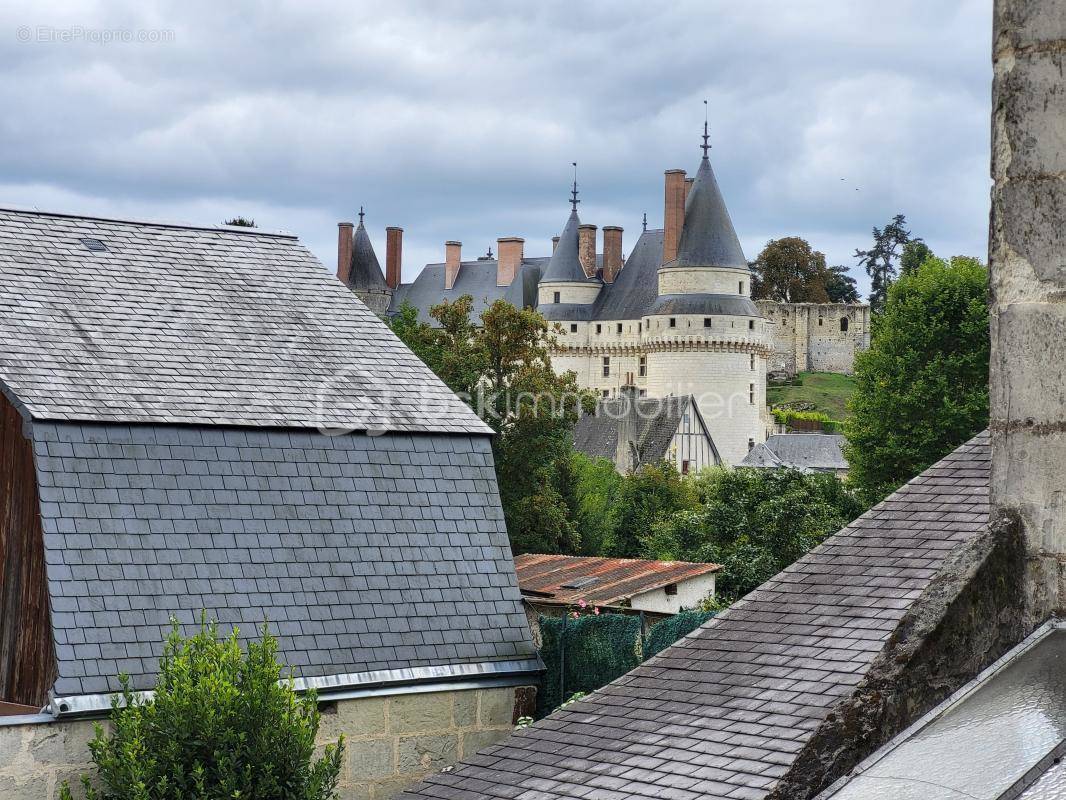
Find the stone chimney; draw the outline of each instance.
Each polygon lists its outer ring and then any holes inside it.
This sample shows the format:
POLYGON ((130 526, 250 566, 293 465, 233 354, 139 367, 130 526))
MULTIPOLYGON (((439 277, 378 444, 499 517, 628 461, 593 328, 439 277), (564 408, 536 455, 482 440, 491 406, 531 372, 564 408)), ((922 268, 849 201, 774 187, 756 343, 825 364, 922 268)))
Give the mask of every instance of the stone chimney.
POLYGON ((596 274, 596 243, 597 225, 585 223, 580 225, 578 229, 579 244, 578 248, 579 260, 586 276, 591 277, 596 274))
POLYGON ((664 233, 663 254, 663 264, 676 260, 678 246, 684 221, 685 191, 685 171, 680 169, 674 169, 665 171, 664 233))
POLYGON ((552 237, 552 253, 554 254, 557 248, 560 241, 560 236, 557 235, 552 237))
POLYGON ((623 228, 618 226, 603 226, 603 278, 606 283, 613 283, 622 268, 622 244, 623 228))
POLYGON ((343 283, 348 284, 350 276, 353 248, 353 240, 354 224, 350 222, 338 222, 338 251, 337 276, 343 283))
POLYGON ((1021 532, 1027 551, 1027 567, 1023 585, 1028 626, 1039 624, 1052 613, 1066 611, 1066 389, 1066 185, 1061 178, 1066 169, 1066 97, 1062 92, 1061 66, 1066 56, 1066 36, 1060 0, 998 0, 994 3, 992 165, 993 186, 989 252, 992 297, 990 395, 993 527, 1002 532, 1021 532))
POLYGON ((401 280, 402 252, 402 245, 403 227, 386 227, 386 283, 388 287, 394 290, 399 287, 401 280))
POLYGON ((497 239, 497 255, 498 259, 497 276, 497 286, 509 286, 515 278, 523 260, 524 239, 520 237, 505 237, 497 239))
POLYGON ((684 200, 686 206, 687 204, 687 199, 695 179, 693 178, 686 178, 684 188, 684 200))
POLYGON ((632 373, 626 373, 626 383, 620 389, 620 405, 619 416, 616 422, 618 431, 615 459, 616 468, 623 474, 628 474, 636 470, 637 466, 638 425, 639 419, 638 402, 639 392, 633 381, 632 373))
POLYGON ((445 268, 445 289, 449 290, 453 288, 456 279, 459 273, 461 261, 461 242, 455 241, 447 241, 445 244, 446 257, 445 268))

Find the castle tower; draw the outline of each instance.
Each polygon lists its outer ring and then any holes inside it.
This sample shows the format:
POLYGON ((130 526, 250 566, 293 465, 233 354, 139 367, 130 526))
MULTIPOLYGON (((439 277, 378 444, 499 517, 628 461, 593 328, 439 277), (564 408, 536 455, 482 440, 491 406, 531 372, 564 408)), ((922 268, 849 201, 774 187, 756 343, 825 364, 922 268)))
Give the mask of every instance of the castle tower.
POLYGON ((573 306, 589 306, 595 301, 602 286, 602 280, 587 275, 582 263, 580 249, 580 232, 581 224, 577 211, 577 184, 575 179, 571 195, 572 211, 540 281, 538 289, 538 308, 548 320, 572 319, 575 312, 580 316, 581 309, 574 310, 573 306))
POLYGON ((394 288, 388 285, 365 227, 363 219, 365 215, 361 207, 359 214, 359 222, 352 233, 351 223, 339 223, 340 235, 338 257, 338 275, 365 305, 378 315, 384 317, 392 298, 394 288), (350 237, 346 243, 345 236, 350 237))
POLYGON ((750 297, 751 274, 710 164, 708 137, 705 122, 703 158, 684 204, 684 219, 674 258, 661 265, 658 274, 658 296, 643 320, 649 397, 692 394, 725 463, 735 465, 743 459, 751 444, 765 440, 765 387, 767 359, 771 350, 763 318, 750 297))

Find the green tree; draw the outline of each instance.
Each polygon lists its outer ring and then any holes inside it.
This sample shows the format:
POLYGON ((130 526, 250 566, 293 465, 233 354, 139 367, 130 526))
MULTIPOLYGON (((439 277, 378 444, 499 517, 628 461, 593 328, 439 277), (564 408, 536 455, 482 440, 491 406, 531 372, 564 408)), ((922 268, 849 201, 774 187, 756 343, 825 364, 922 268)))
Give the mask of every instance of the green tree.
POLYGON ((515 552, 574 552, 581 541, 572 517, 575 503, 571 470, 572 430, 580 412, 593 402, 592 396, 578 388, 574 374, 555 375, 549 356, 554 334, 541 314, 531 309, 518 309, 504 301, 497 301, 482 313, 479 326, 471 320, 472 299, 468 294, 433 307, 430 312, 439 327, 418 321, 417 312, 408 305, 390 322, 394 332, 499 434, 492 441, 501 501, 512 547, 515 552))
POLYGON ((756 260, 752 264, 752 298, 757 299, 767 299, 789 302, 807 302, 822 303, 830 301, 826 289, 826 281, 829 275, 824 254, 813 250, 807 241, 798 237, 786 237, 768 242, 756 260))
POLYGON ((610 532, 604 546, 605 554, 613 557, 632 558, 641 557, 644 550, 643 540, 655 523, 680 511, 696 508, 696 501, 690 482, 685 481, 672 463, 664 461, 657 464, 645 465, 631 474, 624 476, 614 501, 610 532))
POLYGON ((889 287, 897 275, 897 265, 902 249, 912 240, 910 231, 906 229, 906 221, 904 215, 898 214, 883 228, 873 227, 872 232, 874 244, 870 250, 856 249, 855 256, 871 279, 871 291, 869 299, 871 310, 875 313, 880 313, 886 300, 889 287))
POLYGON ((243 216, 237 216, 224 222, 223 224, 228 226, 249 227, 257 227, 253 219, 244 218, 243 216))
POLYGON ((916 238, 908 242, 904 245, 900 259, 900 274, 905 275, 909 274, 917 270, 925 261, 934 256, 934 253, 922 239, 916 238))
POLYGON ((933 257, 893 284, 870 349, 856 358, 856 391, 850 402, 851 418, 845 423, 846 453, 850 466, 849 477, 868 502, 875 503, 983 429, 988 423, 988 370, 990 347, 986 268, 975 258, 955 257, 948 261, 933 257))
POLYGON ((699 502, 698 508, 677 513, 654 524, 644 539, 644 553, 649 558, 720 563, 723 567, 716 581, 717 600, 727 604, 743 596, 786 567, 860 514, 863 508, 838 478, 828 474, 804 474, 795 470, 732 469, 712 468, 701 472, 695 479, 693 487, 699 502))
POLYGON ((848 268, 842 265, 836 265, 828 268, 827 276, 825 282, 825 287, 829 302, 836 303, 858 303, 860 299, 855 279, 850 276, 848 268))
POLYGON ((575 451, 571 458, 575 504, 573 518, 581 536, 581 552, 586 555, 597 556, 605 553, 605 544, 613 534, 613 511, 623 478, 617 471, 612 461, 600 458, 594 459, 575 451))
MULTIPOLYGON (((86 800, 187 800, 191 798, 255 798, 259 800, 326 800, 333 797, 343 757, 344 741, 325 748, 321 758, 314 760, 319 717, 314 692, 297 697, 277 661, 277 644, 264 625, 262 639, 242 650, 235 631, 227 638, 219 640, 215 624, 203 625, 198 633, 185 640, 175 625, 165 644, 154 695, 147 697, 132 693, 127 676, 121 676, 122 693, 113 698, 109 733, 99 723, 89 747, 101 788, 94 787, 88 776, 82 777, 86 800)), ((61 789, 62 800, 72 800, 69 785, 61 789)))

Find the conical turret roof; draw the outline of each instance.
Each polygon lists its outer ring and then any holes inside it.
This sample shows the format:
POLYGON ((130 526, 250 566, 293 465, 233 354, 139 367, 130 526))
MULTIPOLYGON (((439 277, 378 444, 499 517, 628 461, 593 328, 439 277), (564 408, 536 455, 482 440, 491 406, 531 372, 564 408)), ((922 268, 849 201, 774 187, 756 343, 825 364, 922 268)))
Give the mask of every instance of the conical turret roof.
POLYGON ((708 158, 705 152, 686 203, 685 219, 678 247, 677 258, 665 267, 696 267, 707 266, 733 268, 748 270, 748 265, 708 158))
POLYGON ((388 287, 373 247, 360 215, 360 220, 354 232, 351 266, 349 274, 348 284, 351 288, 359 290, 386 290, 388 287))
POLYGON ((586 275, 580 262, 579 253, 579 239, 578 230, 580 223, 576 208, 572 212, 560 236, 559 242, 549 261, 542 278, 542 282, 586 282, 590 280, 586 275))

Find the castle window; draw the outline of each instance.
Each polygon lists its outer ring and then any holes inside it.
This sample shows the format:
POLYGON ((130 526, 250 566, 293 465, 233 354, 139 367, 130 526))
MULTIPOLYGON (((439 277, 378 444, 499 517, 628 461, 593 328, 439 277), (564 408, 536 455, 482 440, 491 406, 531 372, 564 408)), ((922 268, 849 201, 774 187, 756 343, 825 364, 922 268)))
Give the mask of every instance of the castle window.
POLYGON ((672 317, 670 318, 669 319, 669 327, 671 328, 675 328, 676 326, 676 318, 672 317))
POLYGON ((704 318, 703 323, 704 328, 711 328, 712 326, 712 319, 708 317, 704 318))
POLYGON ((638 322, 638 334, 642 332, 642 322, 638 322))
POLYGON ((598 335, 602 333, 602 325, 597 323, 596 328, 596 334, 598 335))
POLYGON ((739 284, 739 294, 743 295, 745 291, 745 285, 744 281, 740 281, 739 284))
POLYGON ((849 320, 846 316, 842 316, 840 320, 840 332, 847 332, 849 325, 849 320))
POLYGON ((754 371, 756 367, 755 354, 753 353, 749 355, 750 359, 750 369, 754 371))
POLYGON ((576 323, 571 323, 570 328, 571 333, 576 333, 578 329, 578 327, 576 323))
POLYGON ((754 449, 755 445, 755 441, 753 438, 749 438, 748 443, 748 450, 750 451, 754 449))
POLYGON ((749 387, 749 402, 751 405, 755 405, 755 384, 750 382, 749 387))
POLYGON ((638 393, 639 398, 640 397, 646 397, 647 393, 647 389, 640 389, 638 393))
POLYGON ((606 356, 602 358, 602 371, 603 377, 610 377, 610 356, 606 356))
POLYGON ((753 320, 749 320, 749 330, 754 330, 755 328, 755 321, 753 320))
POLYGON ((561 294, 558 290, 553 293, 553 303, 558 305, 561 301, 561 294))
POLYGON ((622 323, 618 323, 617 326, 617 333, 622 335, 623 331, 623 327, 622 323))
POLYGON ((639 377, 646 377, 647 371, 647 361, 645 355, 640 355, 638 361, 638 373, 639 377))
POLYGON ((611 395, 610 394, 609 390, 605 389, 603 390, 602 391, 602 396, 603 398, 607 398, 611 395))
POLYGON ((824 320, 823 317, 820 316, 818 319, 818 323, 820 327, 821 326, 824 324, 824 320))

